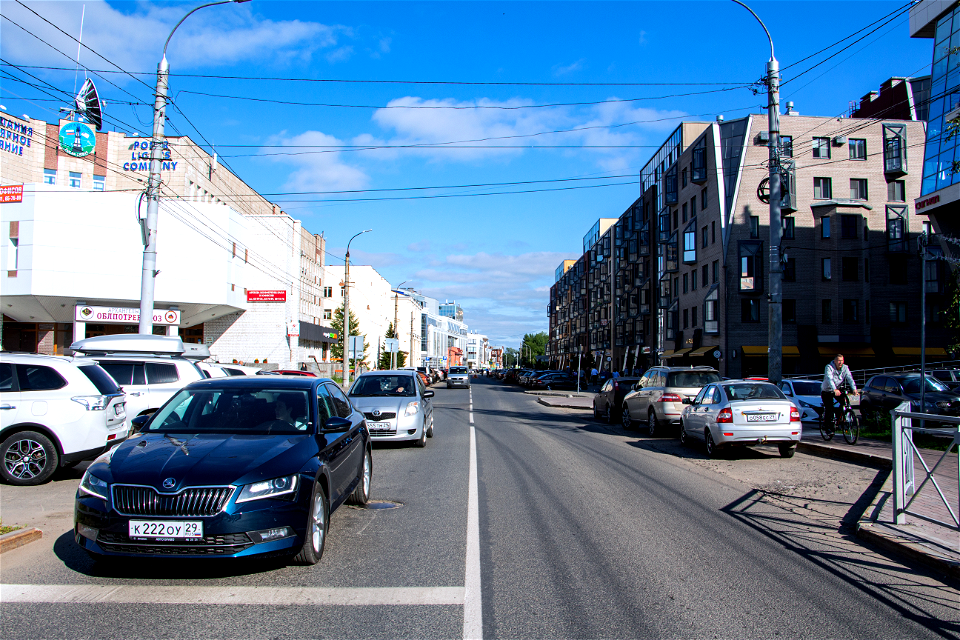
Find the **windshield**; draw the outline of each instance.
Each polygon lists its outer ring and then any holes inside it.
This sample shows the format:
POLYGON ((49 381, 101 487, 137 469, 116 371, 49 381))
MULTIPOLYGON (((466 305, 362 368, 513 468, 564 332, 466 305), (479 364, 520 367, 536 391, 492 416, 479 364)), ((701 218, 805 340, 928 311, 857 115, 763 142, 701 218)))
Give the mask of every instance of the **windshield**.
POLYGON ((785 399, 785 397, 779 389, 771 384, 733 384, 724 386, 726 394, 731 401, 744 400, 754 400, 785 399))
POLYGON ((464 367, 451 367, 449 371, 450 374, 466 374, 468 370, 464 367))
POLYGON ((792 384, 795 395, 806 396, 820 396, 821 390, 821 384, 813 382, 793 382, 792 384))
MULTIPOLYGON (((915 377, 905 378, 899 380, 906 394, 920 394, 920 376, 915 377)), ((947 387, 932 377, 926 376, 925 392, 934 392, 949 391, 947 387)))
POLYGON ((307 391, 278 389, 261 390, 248 388, 216 389, 205 388, 201 390, 182 390, 156 413, 148 424, 146 431, 164 433, 210 433, 244 435, 254 435, 299 434, 311 430, 312 424, 307 391))
POLYGON ((719 376, 716 372, 700 371, 676 371, 668 373, 666 387, 673 387, 690 388, 694 387, 698 388, 720 380, 719 376))
POLYGON ((355 397, 390 396, 411 397, 416 395, 415 384, 412 376, 400 375, 371 375, 359 377, 351 389, 349 395, 355 397))

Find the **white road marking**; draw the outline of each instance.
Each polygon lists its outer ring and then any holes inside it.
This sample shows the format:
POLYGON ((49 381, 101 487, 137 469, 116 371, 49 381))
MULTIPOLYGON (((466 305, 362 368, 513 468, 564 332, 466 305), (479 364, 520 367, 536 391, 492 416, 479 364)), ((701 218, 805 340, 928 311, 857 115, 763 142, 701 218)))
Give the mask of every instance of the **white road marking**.
POLYGON ((483 636, 481 586, 480 539, 479 530, 478 483, 475 427, 470 427, 470 456, 469 467, 467 528, 465 582, 463 598, 464 615, 463 636, 464 640, 481 640, 483 636))
POLYGON ((97 603, 124 604, 283 605, 374 606, 379 605, 464 605, 465 589, 460 587, 338 588, 213 586, 199 586, 55 585, 3 584, 0 588, 0 603, 97 603))
POLYGON ((470 425, 474 425, 474 416, 472 410, 469 414, 469 423, 470 425))

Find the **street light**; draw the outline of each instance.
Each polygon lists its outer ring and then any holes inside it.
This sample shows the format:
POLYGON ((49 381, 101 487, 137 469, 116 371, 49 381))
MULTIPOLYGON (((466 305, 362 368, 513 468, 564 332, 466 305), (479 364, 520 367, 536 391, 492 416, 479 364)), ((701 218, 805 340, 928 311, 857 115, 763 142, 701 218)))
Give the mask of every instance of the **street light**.
MULTIPOLYGON (((395 316, 393 325, 396 338, 399 345, 398 315, 398 301, 399 289, 408 281, 403 281, 398 285, 394 291, 395 293, 395 316)), ((391 363, 391 368, 395 370, 397 365, 398 352, 392 352, 391 363)), ((412 358, 412 351, 411 356, 412 358)))
POLYGON ((769 262, 768 347, 768 379, 777 384, 782 378, 782 286, 781 277, 782 269, 779 253, 782 232, 781 207, 779 120, 779 64, 775 57, 773 41, 767 28, 754 11, 739 0, 731 0, 749 11, 761 25, 768 37, 771 53, 767 66, 768 101, 769 163, 769 229, 770 233, 769 262))
POLYGON ((343 385, 344 389, 349 388, 350 378, 349 353, 348 349, 350 332, 349 305, 349 285, 350 245, 353 239, 365 233, 372 231, 372 229, 367 229, 356 234, 348 241, 345 260, 344 298, 343 331, 343 385))
POLYGON ((156 242, 161 178, 160 174, 167 96, 169 66, 166 56, 166 51, 170 41, 178 27, 192 14, 202 8, 223 4, 248 2, 250 0, 221 0, 199 6, 188 12, 175 26, 165 41, 162 60, 158 65, 153 127, 150 154, 150 167, 146 194, 148 202, 141 282, 141 294, 139 324, 138 334, 153 334, 153 322, 156 267, 156 242))

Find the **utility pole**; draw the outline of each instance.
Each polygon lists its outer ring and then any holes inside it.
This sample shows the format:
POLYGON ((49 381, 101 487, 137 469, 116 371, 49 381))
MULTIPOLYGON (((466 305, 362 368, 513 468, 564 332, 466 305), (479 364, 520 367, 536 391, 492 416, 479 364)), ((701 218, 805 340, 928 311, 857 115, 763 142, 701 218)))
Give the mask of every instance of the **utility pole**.
POLYGON ((349 350, 350 326, 349 301, 349 290, 350 286, 349 275, 350 253, 350 245, 355 238, 362 234, 372 231, 372 229, 368 229, 355 234, 348 242, 345 258, 344 299, 343 329, 344 333, 343 338, 343 386, 345 390, 349 388, 350 378, 349 350))
MULTIPOLYGON (((399 290, 406 281, 402 281, 394 291, 395 295, 395 314, 393 326, 396 340, 399 340, 398 317, 398 298, 399 290)), ((398 356, 397 352, 393 352, 391 359, 391 368, 396 370, 398 356)))
POLYGON ((732 0, 747 9, 762 26, 768 38, 770 46, 770 57, 766 69, 766 78, 768 90, 769 176, 769 283, 768 324, 768 379, 773 383, 779 383, 782 379, 782 267, 779 253, 782 233, 781 208, 781 190, 779 124, 779 64, 774 55, 774 45, 768 29, 753 10, 739 0, 732 0))

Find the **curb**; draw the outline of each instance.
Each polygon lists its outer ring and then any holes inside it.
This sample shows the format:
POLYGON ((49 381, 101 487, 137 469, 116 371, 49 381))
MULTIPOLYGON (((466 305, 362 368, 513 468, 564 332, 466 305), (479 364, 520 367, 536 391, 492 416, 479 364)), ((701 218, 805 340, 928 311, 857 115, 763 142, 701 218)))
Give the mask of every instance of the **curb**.
POLYGON ((882 468, 892 468, 892 462, 889 458, 868 453, 848 450, 812 442, 801 440, 798 444, 798 450, 803 451, 809 454, 821 457, 830 458, 865 464, 882 468))
POLYGON ((960 580, 960 562, 956 561, 933 552, 923 544, 914 541, 905 536, 901 536, 881 530, 876 525, 875 515, 880 513, 883 500, 891 499, 892 489, 892 473, 877 493, 872 502, 859 521, 857 527, 857 537, 874 544, 884 550, 904 556, 914 561, 919 562, 956 580, 960 580))
POLYGON ((42 538, 42 530, 35 528, 30 528, 14 531, 0 536, 0 554, 15 549, 42 538))
POLYGON ((552 402, 548 402, 542 397, 538 397, 537 402, 542 405, 557 408, 576 409, 588 411, 592 411, 592 406, 586 407, 581 405, 575 404, 565 404, 552 402))

